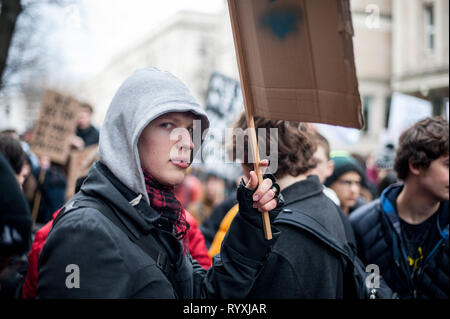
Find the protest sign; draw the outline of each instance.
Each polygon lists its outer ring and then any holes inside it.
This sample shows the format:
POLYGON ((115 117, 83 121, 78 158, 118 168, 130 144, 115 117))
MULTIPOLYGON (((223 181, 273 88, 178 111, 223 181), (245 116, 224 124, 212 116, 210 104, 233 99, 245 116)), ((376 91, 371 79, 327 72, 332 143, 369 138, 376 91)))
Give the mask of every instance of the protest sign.
POLYGON ((69 166, 67 179, 67 183, 65 197, 66 200, 70 199, 74 195, 75 191, 75 187, 77 179, 84 176, 87 176, 91 165, 99 159, 98 152, 98 145, 96 144, 88 147, 80 151, 72 151, 70 154, 69 166))
POLYGON ((432 116, 432 103, 426 100, 396 92, 392 95, 390 111, 388 122, 387 136, 392 142, 396 144, 401 133, 417 122, 427 117, 432 116))
POLYGON ((45 94, 41 108, 39 117, 34 128, 33 135, 30 145, 33 152, 39 156, 46 156, 56 163, 65 164, 69 156, 71 139, 75 134, 77 122, 77 115, 81 104, 76 100, 53 91, 48 90, 45 94))
POLYGON ((246 104, 251 103, 254 115, 272 119, 288 120, 330 124, 361 129, 363 125, 363 118, 361 110, 361 102, 356 74, 353 50, 353 31, 349 1, 345 0, 229 0, 230 12, 241 79, 241 84, 248 95, 246 104))
POLYGON ((214 123, 214 127, 210 127, 208 135, 202 144, 202 166, 205 170, 223 178, 227 180, 234 180, 242 173, 240 168, 227 160, 225 145, 225 131, 232 126, 233 122, 242 110, 243 106, 242 92, 239 82, 218 72, 213 72, 210 79, 206 102, 206 106, 205 110, 208 115, 210 122, 214 123))
MULTIPOLYGON (((250 144, 259 181, 262 182, 262 175, 258 168, 259 158, 256 134, 254 127, 254 115, 274 119, 332 124, 361 129, 364 125, 354 59, 352 38, 353 32, 349 0, 228 0, 229 10, 245 106, 246 117, 250 133, 250 144)), ((266 239, 271 239, 268 213, 264 212, 263 217, 264 230, 266 239)))

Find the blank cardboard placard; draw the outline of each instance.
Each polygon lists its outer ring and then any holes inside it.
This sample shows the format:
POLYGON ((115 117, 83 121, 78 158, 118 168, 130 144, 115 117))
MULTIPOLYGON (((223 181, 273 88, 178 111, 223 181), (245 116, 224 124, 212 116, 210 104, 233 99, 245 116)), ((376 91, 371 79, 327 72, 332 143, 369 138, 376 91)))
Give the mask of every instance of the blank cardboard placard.
POLYGON ((353 50, 353 32, 349 0, 228 0, 239 70, 247 107, 253 115, 273 119, 288 120, 331 124, 361 129, 364 124, 356 74, 353 50))
POLYGON ((39 116, 33 131, 33 137, 30 145, 33 152, 40 156, 47 156, 53 161, 60 164, 64 164, 67 162, 70 150, 71 139, 75 134, 77 122, 77 117, 80 107, 80 102, 72 98, 53 91, 48 90, 44 97, 39 116))

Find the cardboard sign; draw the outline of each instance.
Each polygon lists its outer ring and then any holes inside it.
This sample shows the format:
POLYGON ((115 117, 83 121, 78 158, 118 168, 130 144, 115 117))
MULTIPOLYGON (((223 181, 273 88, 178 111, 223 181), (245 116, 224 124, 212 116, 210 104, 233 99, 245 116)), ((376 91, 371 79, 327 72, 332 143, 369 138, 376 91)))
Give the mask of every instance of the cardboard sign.
POLYGON ((228 0, 230 14, 242 86, 246 105, 253 115, 272 119, 289 120, 331 124, 361 129, 364 125, 355 67, 352 41, 353 31, 349 0, 228 0))
POLYGON ((53 91, 47 91, 44 97, 39 117, 34 128, 32 140, 30 144, 32 151, 39 156, 47 156, 53 161, 60 164, 66 164, 70 150, 71 138, 75 135, 77 120, 77 115, 81 104, 73 98, 67 97, 53 91))
POLYGON ((90 168, 93 163, 99 160, 98 149, 98 144, 92 145, 80 151, 72 151, 70 155, 70 160, 67 179, 67 184, 65 196, 66 200, 70 199, 75 193, 75 187, 77 179, 84 176, 87 176, 90 168))

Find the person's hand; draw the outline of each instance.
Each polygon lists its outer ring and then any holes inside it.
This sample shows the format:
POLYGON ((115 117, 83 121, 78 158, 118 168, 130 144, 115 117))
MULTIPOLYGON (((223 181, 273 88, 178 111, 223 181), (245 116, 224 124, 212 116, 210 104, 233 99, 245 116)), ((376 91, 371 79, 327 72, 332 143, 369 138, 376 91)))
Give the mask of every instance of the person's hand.
MULTIPOLYGON (((243 167, 244 175, 237 190, 237 198, 239 205, 240 214, 252 224, 258 227, 262 227, 262 222, 261 213, 268 211, 271 223, 272 223, 284 205, 284 201, 278 185, 273 175, 269 174, 264 175, 263 182, 259 185, 257 174, 253 171, 248 171, 244 165, 243 167)), ((260 162, 261 173, 264 173, 269 165, 267 159, 260 162)))
POLYGON ((73 147, 75 149, 80 150, 84 148, 85 144, 83 140, 78 136, 74 135, 71 140, 71 147, 73 147))
MULTIPOLYGON (((252 207, 261 212, 271 211, 277 207, 277 201, 276 196, 279 191, 279 189, 273 185, 273 181, 269 178, 264 178, 262 184, 258 186, 259 182, 258 177, 255 171, 250 171, 249 173, 245 172, 243 179, 245 184, 245 187, 250 190, 256 190, 252 197, 254 202, 252 207)), ((267 169, 269 165, 269 160, 262 160, 259 165, 259 167, 263 175, 267 169)))
POLYGON ((46 156, 41 156, 40 159, 40 167, 45 170, 49 169, 51 164, 51 162, 50 157, 46 156))

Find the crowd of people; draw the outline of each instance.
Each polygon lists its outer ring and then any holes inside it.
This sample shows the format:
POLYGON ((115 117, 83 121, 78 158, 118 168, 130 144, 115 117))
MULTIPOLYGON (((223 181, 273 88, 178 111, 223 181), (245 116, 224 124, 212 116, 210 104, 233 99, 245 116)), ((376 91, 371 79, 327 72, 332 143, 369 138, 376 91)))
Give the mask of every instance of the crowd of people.
MULTIPOLYGON (((278 132, 278 168, 273 174, 264 174, 270 163, 264 159, 258 164, 264 175, 261 184, 251 162, 242 163, 242 175, 236 185, 209 171, 199 176, 190 166, 194 148, 192 133, 194 120, 201 120, 203 130, 213 124, 183 83, 170 73, 151 68, 137 70, 125 80, 114 96, 99 132, 91 123, 93 107, 83 104, 72 145, 75 151, 98 143, 99 160, 91 165, 88 175, 78 179, 74 197, 64 198, 68 169, 44 157, 37 158, 29 148, 29 131, 21 137, 12 129, 0 133, 0 296, 4 298, 206 298, 323 299, 362 298, 354 284, 354 267, 375 265, 379 276, 375 284, 367 288, 373 298, 428 299, 444 299, 449 297, 449 249, 448 242, 449 208, 449 123, 441 117, 427 118, 416 123, 404 132, 396 143, 386 145, 381 152, 366 157, 332 148, 327 140, 309 124, 255 117, 255 128, 276 128, 278 132), (263 230, 262 212, 269 212, 272 238, 267 239, 263 230), (173 139, 173 129, 181 129, 189 135, 173 139), (42 169, 46 171, 45 180, 40 179, 42 169)), ((235 142, 229 149, 230 157, 241 154, 248 158, 247 144, 240 145, 235 142)), ((234 123, 234 128, 248 129, 246 118, 243 112, 234 123)))

